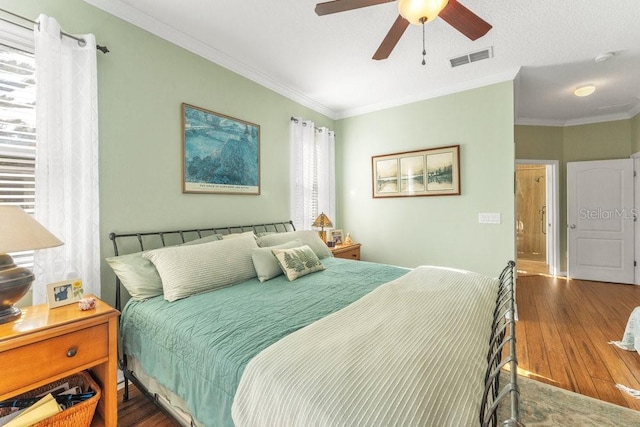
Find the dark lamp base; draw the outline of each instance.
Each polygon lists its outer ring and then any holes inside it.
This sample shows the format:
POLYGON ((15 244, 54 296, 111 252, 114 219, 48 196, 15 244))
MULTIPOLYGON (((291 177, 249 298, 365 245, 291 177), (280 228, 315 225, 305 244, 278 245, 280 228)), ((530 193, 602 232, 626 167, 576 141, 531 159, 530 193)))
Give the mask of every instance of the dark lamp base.
POLYGON ((6 254, 0 254, 0 324, 9 322, 15 319, 21 315, 21 311, 12 305, 21 299, 29 290, 34 279, 34 275, 30 270, 21 267, 17 267, 10 256, 6 254))
POLYGON ((18 318, 21 314, 21 310, 13 306, 10 307, 5 309, 1 311, 0 312, 0 324, 10 322, 18 318))

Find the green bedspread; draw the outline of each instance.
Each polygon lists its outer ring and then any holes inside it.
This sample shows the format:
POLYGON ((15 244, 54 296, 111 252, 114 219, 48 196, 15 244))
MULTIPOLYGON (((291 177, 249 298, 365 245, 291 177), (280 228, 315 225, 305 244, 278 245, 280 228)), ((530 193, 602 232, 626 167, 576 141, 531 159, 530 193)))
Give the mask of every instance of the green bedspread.
POLYGON ((193 417, 205 426, 232 426, 231 407, 239 381, 248 362, 261 351, 285 336, 354 302, 375 288, 406 273, 406 269, 386 265, 329 258, 321 260, 327 269, 289 282, 283 275, 261 284, 256 278, 234 286, 196 295, 173 303, 167 302, 160 296, 142 302, 131 300, 124 309, 121 320, 121 332, 126 353, 137 358, 145 371, 160 383, 184 399, 193 417))

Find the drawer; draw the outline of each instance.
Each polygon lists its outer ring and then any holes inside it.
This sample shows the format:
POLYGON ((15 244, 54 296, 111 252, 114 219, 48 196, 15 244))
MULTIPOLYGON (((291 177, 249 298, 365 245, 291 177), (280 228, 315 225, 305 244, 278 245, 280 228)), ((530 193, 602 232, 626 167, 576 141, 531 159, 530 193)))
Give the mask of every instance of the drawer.
POLYGON ((2 366, 2 380, 0 384, 0 395, 50 378, 98 360, 108 358, 108 325, 106 323, 40 341, 0 353, 0 366, 2 366))
POLYGON ((358 246, 356 247, 351 248, 344 250, 339 250, 334 252, 334 256, 338 258, 357 260, 360 260, 360 247, 358 246))

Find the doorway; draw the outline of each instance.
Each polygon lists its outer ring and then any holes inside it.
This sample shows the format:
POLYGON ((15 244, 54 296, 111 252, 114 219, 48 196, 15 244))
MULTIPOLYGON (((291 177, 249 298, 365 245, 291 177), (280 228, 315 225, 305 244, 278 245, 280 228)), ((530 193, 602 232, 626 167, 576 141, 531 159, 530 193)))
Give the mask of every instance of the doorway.
POLYGON ((517 160, 515 176, 516 206, 516 231, 517 267, 519 275, 531 275, 544 274, 557 275, 558 265, 557 255, 559 251, 557 245, 559 241, 557 234, 558 228, 557 169, 558 161, 522 160, 517 160))

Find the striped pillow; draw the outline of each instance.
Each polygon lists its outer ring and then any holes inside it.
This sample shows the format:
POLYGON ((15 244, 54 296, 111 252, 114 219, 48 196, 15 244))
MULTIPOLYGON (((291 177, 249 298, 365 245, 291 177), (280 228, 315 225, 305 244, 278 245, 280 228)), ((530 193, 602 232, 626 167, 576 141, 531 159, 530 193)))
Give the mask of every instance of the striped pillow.
POLYGON ((170 302, 203 292, 243 282, 257 276, 251 258, 251 250, 258 247, 253 237, 248 236, 232 239, 222 240, 190 246, 179 246, 158 249, 146 252, 143 256, 153 262, 162 280, 162 285, 165 299, 170 302))

